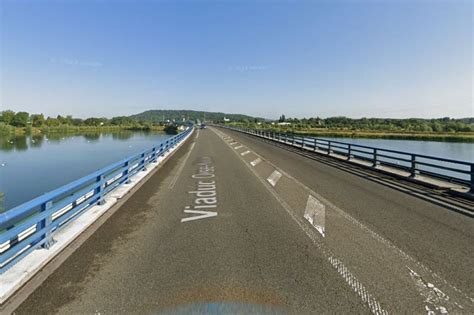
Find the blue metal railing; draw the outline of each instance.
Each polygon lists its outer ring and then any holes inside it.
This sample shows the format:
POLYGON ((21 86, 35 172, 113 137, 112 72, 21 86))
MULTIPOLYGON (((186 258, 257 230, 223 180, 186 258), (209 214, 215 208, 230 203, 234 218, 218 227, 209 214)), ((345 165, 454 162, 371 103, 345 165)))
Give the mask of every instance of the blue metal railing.
POLYGON ((66 225, 92 206, 98 204, 104 204, 105 196, 123 183, 128 183, 130 178, 163 155, 171 148, 175 146, 191 133, 194 127, 190 125, 186 130, 162 142, 150 149, 146 150, 103 168, 95 172, 36 198, 0 214, 0 275, 19 260, 35 249, 40 247, 49 248, 53 241, 52 237, 57 230, 66 225))
POLYGON ((266 130, 243 128, 238 127, 222 126, 222 127, 238 131, 279 142, 329 155, 334 154, 344 157, 348 160, 357 159, 368 163, 371 167, 386 166, 409 173, 410 178, 418 175, 424 175, 432 178, 450 182, 465 186, 470 190, 470 193, 474 193, 474 163, 471 161, 462 161, 413 153, 354 144, 294 134, 295 133, 282 133, 266 130))

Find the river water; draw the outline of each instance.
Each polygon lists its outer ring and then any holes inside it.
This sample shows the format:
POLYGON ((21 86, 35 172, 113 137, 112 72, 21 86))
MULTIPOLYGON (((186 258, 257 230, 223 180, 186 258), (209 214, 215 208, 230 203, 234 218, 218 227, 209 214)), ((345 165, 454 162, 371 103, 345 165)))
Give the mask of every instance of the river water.
MULTIPOLYGON (((107 165, 149 148, 161 142, 169 136, 163 133, 122 131, 117 133, 94 133, 83 135, 77 135, 22 136, 10 138, 0 137, 0 192, 4 192, 3 209, 9 209, 88 174, 107 165)), ((459 160, 474 162, 474 143, 468 143, 375 139, 339 138, 325 138, 344 142, 357 144, 459 160)))
POLYGON ((38 196, 84 176, 92 172, 143 150, 151 148, 169 137, 166 133, 121 131, 112 133, 92 133, 80 135, 63 135, 0 137, 0 191, 4 193, 2 210, 7 210, 38 196))
POLYGON ((354 144, 406 152, 445 158, 456 160, 471 162, 474 162, 474 143, 445 142, 433 141, 398 140, 355 138, 345 138, 341 137, 335 138, 331 138, 325 137, 324 139, 337 141, 354 144))

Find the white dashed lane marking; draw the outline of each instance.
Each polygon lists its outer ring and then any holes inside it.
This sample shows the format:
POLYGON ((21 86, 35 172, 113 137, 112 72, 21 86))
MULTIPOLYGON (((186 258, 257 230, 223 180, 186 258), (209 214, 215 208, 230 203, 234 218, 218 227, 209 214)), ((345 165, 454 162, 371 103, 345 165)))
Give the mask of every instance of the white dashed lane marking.
POLYGON ((258 158, 253 161, 249 163, 253 166, 257 166, 255 165, 259 164, 262 160, 259 158, 258 158))
POLYGON ((279 172, 275 170, 267 179, 267 180, 273 187, 276 186, 277 183, 280 178, 281 178, 282 174, 279 172))
POLYGON ((234 149, 238 149, 243 148, 243 145, 239 145, 239 146, 234 147, 234 149))
POLYGON ((314 196, 309 195, 305 211, 304 216, 316 229, 324 238, 325 235, 325 205, 318 200, 314 196))
POLYGON ((250 153, 251 152, 247 150, 247 151, 241 153, 242 156, 244 156, 250 153))

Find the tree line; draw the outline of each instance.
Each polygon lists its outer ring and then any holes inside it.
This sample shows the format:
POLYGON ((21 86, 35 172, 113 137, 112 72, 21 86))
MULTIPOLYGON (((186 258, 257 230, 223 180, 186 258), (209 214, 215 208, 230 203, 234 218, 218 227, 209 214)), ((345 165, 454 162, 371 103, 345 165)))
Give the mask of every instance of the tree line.
POLYGON ((403 119, 381 118, 364 118, 356 119, 345 117, 341 117, 319 118, 320 117, 299 119, 295 118, 287 118, 282 114, 277 122, 284 122, 289 123, 292 127, 301 129, 312 128, 341 129, 350 130, 385 131, 391 131, 395 132, 399 131, 418 132, 474 132, 474 118, 453 119, 448 117, 432 119, 423 119, 415 118, 403 119))
POLYGON ((266 121, 262 118, 254 117, 246 115, 240 114, 233 114, 218 112, 199 111, 191 110, 149 110, 144 112, 130 116, 132 118, 147 121, 153 122, 154 123, 163 122, 167 120, 171 120, 182 121, 182 120, 203 121, 224 122, 224 118, 234 121, 242 122, 249 121, 257 122, 258 121, 266 121))
POLYGON ((382 118, 364 118, 356 119, 345 117, 336 117, 322 118, 316 117, 299 119, 295 118, 287 118, 282 114, 278 120, 273 121, 260 118, 237 114, 226 114, 218 112, 209 112, 185 110, 152 110, 130 116, 119 116, 111 118, 97 117, 91 117, 86 119, 76 118, 69 115, 65 116, 59 115, 55 117, 46 117, 42 114, 32 114, 23 111, 17 112, 10 110, 0 111, 0 125, 16 127, 35 127, 39 128, 46 127, 73 126, 79 127, 84 126, 96 127, 105 126, 121 126, 147 128, 154 124, 164 125, 174 121, 193 120, 224 122, 224 118, 228 118, 233 122, 238 122, 246 124, 256 124, 269 125, 273 123, 288 123, 289 127, 298 129, 321 128, 336 130, 360 130, 365 131, 412 132, 474 132, 474 118, 453 119, 448 117, 432 119, 422 119, 416 118, 404 119, 382 118))
POLYGON ((150 123, 125 116, 118 116, 110 119, 106 118, 100 118, 92 117, 85 119, 75 118, 70 115, 64 116, 58 115, 55 117, 46 117, 42 114, 30 114, 24 111, 16 112, 9 110, 5 110, 0 113, 0 124, 3 123, 4 125, 16 127, 26 127, 30 126, 39 128, 44 127, 55 127, 64 125, 71 126, 92 126, 96 127, 103 126, 144 126, 150 123))

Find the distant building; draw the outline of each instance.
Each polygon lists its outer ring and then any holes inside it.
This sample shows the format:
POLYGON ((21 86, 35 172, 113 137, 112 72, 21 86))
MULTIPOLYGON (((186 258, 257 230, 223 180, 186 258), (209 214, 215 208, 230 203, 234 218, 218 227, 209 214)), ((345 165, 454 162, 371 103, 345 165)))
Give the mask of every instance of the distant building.
POLYGON ((229 119, 225 117, 224 116, 224 120, 223 118, 224 122, 230 122, 230 119, 229 119))
POLYGON ((281 126, 291 125, 291 123, 289 122, 278 122, 280 123, 276 123, 281 126))

